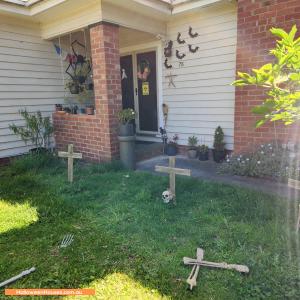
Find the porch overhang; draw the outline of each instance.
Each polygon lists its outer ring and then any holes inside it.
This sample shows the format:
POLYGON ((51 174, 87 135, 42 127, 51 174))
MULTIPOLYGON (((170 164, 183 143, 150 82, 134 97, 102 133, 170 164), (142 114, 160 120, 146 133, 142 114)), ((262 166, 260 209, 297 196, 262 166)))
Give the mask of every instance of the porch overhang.
POLYGON ((188 13, 193 10, 222 2, 227 2, 233 0, 176 0, 172 2, 165 0, 127 0, 125 1, 113 0, 31 0, 27 1, 17 0, 2 0, 0 3, 0 13, 11 15, 39 23, 42 39, 51 39, 64 34, 78 30, 99 22, 103 21, 119 25, 128 28, 143 31, 155 35, 165 35, 168 22, 172 16, 180 14, 188 13))

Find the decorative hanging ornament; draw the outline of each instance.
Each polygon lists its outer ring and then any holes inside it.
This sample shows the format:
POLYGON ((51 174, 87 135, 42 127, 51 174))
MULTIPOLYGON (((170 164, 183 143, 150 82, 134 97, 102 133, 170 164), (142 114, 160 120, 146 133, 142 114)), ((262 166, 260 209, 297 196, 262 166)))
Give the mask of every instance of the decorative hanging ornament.
POLYGON ((174 82, 174 77, 177 77, 177 75, 172 75, 174 74, 169 73, 169 75, 166 75, 165 78, 169 80, 168 85, 168 87, 172 87, 170 86, 176 87, 175 83, 174 82))
POLYGON ((184 53, 180 54, 179 50, 176 50, 176 57, 179 59, 183 59, 186 55, 184 53))
POLYGON ((167 69, 171 69, 172 67, 172 65, 168 64, 168 58, 166 58, 164 64, 165 68, 167 69))
POLYGON ((146 81, 148 78, 151 72, 150 63, 148 60, 144 59, 143 61, 142 59, 138 66, 138 70, 137 75, 138 79, 143 80, 141 81, 146 81))
POLYGON ((185 40, 181 38, 181 33, 178 33, 177 38, 177 42, 180 44, 184 44, 185 42, 185 40))
POLYGON ((194 49, 192 45, 188 45, 190 53, 191 52, 192 53, 196 53, 199 49, 199 48, 197 45, 194 49))
POLYGON ((126 70, 124 69, 122 69, 122 73, 121 78, 123 80, 128 78, 126 72, 126 70))
POLYGON ((164 49, 164 56, 167 57, 171 57, 172 55, 173 41, 172 42, 171 40, 167 42, 167 45, 164 49))
POLYGON ((191 38, 194 38, 198 36, 198 33, 197 32, 193 33, 193 29, 190 25, 189 30, 189 34, 191 38))

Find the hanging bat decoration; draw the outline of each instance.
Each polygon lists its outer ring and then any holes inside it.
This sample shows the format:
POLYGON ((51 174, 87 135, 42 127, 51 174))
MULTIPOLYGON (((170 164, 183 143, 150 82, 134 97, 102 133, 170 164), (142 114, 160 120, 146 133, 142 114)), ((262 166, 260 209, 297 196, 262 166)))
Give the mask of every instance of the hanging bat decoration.
POLYGON ((166 58, 164 64, 165 68, 167 69, 171 69, 172 67, 172 65, 169 65, 168 62, 168 58, 166 58))
POLYGON ((173 41, 169 40, 171 41, 168 41, 167 45, 164 49, 164 53, 165 57, 171 57, 172 55, 173 41))
POLYGON ((185 40, 181 38, 181 33, 178 33, 177 40, 178 44, 184 44, 185 42, 185 40))
POLYGON ((180 54, 179 50, 176 50, 176 57, 179 59, 183 59, 186 55, 184 53, 180 54))
POLYGON ((193 33, 193 29, 190 25, 189 30, 189 34, 191 38, 194 38, 198 36, 198 33, 197 32, 193 33))
POLYGON ((194 49, 193 46, 189 44, 188 47, 189 47, 189 51, 192 53, 196 53, 198 51, 199 47, 197 45, 194 49))

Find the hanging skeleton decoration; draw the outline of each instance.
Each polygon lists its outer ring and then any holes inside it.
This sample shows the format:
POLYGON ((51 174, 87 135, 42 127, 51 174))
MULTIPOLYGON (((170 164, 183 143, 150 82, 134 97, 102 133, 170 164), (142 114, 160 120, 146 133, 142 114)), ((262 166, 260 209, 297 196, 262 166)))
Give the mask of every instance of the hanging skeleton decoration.
POLYGON ((194 46, 189 44, 188 47, 189 47, 189 51, 192 53, 196 53, 199 49, 199 47, 198 46, 194 47, 192 47, 194 46))
POLYGON ((189 36, 192 38, 194 38, 198 36, 198 33, 197 32, 193 33, 193 29, 190 25, 189 30, 189 36))
POLYGON ((174 82, 174 77, 177 77, 177 75, 174 75, 170 73, 164 77, 169 80, 168 85, 168 87, 172 87, 170 86, 176 87, 175 83, 174 82))
POLYGON ((181 38, 181 33, 178 33, 177 38, 178 45, 179 44, 184 44, 185 42, 185 40, 181 38))
POLYGON ((127 79, 128 78, 126 72, 126 71, 123 67, 122 71, 121 80, 127 79))
POLYGON ((168 58, 166 58, 164 64, 165 68, 167 69, 171 69, 172 67, 172 65, 170 64, 168 64, 168 58))
POLYGON ((182 59, 187 55, 183 53, 182 54, 178 51, 180 50, 176 50, 176 57, 181 60, 182 59))
POLYGON ((167 45, 164 49, 164 56, 167 58, 171 57, 172 55, 173 41, 169 40, 171 41, 168 41, 167 45))

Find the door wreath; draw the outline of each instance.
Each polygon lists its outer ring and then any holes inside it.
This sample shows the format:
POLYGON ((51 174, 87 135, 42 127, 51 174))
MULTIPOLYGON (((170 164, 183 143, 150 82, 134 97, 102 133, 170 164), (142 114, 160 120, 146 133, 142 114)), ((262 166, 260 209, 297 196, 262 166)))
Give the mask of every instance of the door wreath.
POLYGON ((148 60, 144 59, 145 60, 141 60, 141 61, 138 65, 138 70, 137 75, 138 79, 143 80, 141 81, 146 81, 148 78, 151 72, 150 63, 148 60))

